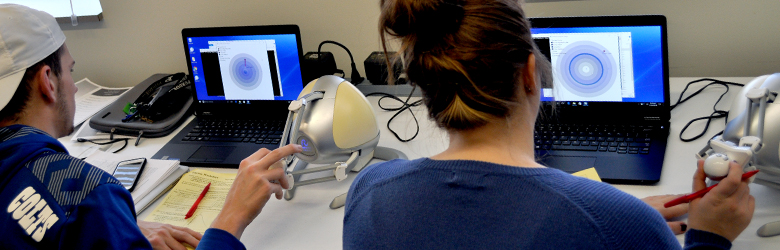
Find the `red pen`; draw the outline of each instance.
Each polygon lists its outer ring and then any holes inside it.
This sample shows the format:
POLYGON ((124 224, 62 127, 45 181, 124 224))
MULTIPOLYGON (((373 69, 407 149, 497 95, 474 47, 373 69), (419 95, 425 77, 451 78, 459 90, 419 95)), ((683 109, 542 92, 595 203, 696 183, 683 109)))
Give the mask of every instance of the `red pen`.
POLYGON ((187 219, 191 217, 193 215, 199 204, 204 197, 208 191, 211 183, 208 183, 208 184, 201 193, 195 202, 185 216, 185 219, 187 219))
MULTIPOLYGON (((719 184, 716 184, 711 186, 691 194, 680 197, 673 200, 669 202, 664 204, 664 207, 667 208, 684 203, 688 203, 697 198, 703 197, 705 194, 719 184)), ((759 172, 759 170, 754 170, 744 173, 742 176, 742 180, 745 180, 753 176, 759 172)))

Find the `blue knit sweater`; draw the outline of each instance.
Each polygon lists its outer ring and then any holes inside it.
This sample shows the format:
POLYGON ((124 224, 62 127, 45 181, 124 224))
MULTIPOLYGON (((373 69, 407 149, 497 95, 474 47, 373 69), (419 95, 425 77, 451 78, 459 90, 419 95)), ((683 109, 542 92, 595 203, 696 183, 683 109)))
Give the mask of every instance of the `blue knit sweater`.
MULTIPOLYGON (((395 160, 370 166, 361 172, 351 186, 346 203, 343 232, 344 249, 649 249, 680 249, 680 244, 659 213, 640 200, 609 185, 574 176, 555 169, 539 168, 522 168, 475 161, 440 161, 423 158, 415 160, 395 160)), ((693 246, 714 246, 720 248, 730 248, 730 242, 724 238, 707 232, 690 230, 686 240, 693 246)))
MULTIPOLYGON (((133 200, 129 192, 111 175, 79 159, 72 157, 58 141, 42 131, 32 127, 17 125, 0 128, 0 208, 4 211, 0 216, 0 249, 151 249, 151 245, 137 226, 133 200)), ((208 229, 199 243, 198 249, 244 249, 243 245, 232 235, 223 230, 215 229, 208 229)))

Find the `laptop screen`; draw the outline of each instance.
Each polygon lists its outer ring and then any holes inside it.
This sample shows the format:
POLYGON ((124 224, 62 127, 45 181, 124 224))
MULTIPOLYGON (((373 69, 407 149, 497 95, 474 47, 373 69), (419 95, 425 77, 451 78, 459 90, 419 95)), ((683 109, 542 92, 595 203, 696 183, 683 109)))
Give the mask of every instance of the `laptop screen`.
POLYGON ((233 117, 250 115, 255 118, 259 115, 286 116, 286 108, 289 102, 297 99, 303 87, 301 63, 302 53, 300 30, 296 25, 276 25, 272 26, 255 26, 188 28, 181 30, 187 62, 194 89, 194 108, 196 115, 233 117))
POLYGON ((259 100, 295 100, 302 89, 300 66, 297 41, 294 34, 278 34, 273 35, 214 36, 210 37, 188 37, 189 55, 191 62, 193 80, 197 94, 197 100, 202 103, 217 102, 240 103, 248 103, 259 100))
MULTIPOLYGON (((541 100, 550 103, 554 102, 557 107, 606 107, 626 109, 641 108, 647 116, 659 119, 664 112, 668 113, 668 68, 667 64, 665 19, 661 16, 620 16, 616 17, 580 17, 532 18, 532 35, 537 45, 552 64, 553 82, 552 86, 543 86, 541 100)), ((574 108, 579 111, 589 111, 588 108, 574 108)))

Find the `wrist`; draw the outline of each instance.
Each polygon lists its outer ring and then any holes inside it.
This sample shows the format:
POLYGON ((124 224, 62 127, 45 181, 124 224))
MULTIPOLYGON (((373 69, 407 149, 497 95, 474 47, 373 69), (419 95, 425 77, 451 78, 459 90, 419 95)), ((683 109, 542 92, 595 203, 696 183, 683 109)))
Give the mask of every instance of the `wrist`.
POLYGON ((242 217, 234 215, 235 213, 226 212, 224 210, 218 214, 218 215, 212 223, 210 228, 215 228, 223 230, 233 235, 239 240, 243 232, 247 225, 245 221, 240 218, 242 217))
POLYGON ((700 232, 704 232, 722 237, 727 240, 731 242, 739 235, 732 235, 728 233, 728 230, 719 230, 722 228, 715 227, 711 227, 700 225, 694 223, 694 224, 689 223, 688 225, 690 229, 694 229, 700 231, 700 232))
POLYGON ((693 229, 689 229, 685 236, 685 247, 693 249, 697 248, 718 249, 730 249, 732 245, 731 240, 727 239, 721 235, 713 233, 708 231, 704 231, 692 228, 693 229))

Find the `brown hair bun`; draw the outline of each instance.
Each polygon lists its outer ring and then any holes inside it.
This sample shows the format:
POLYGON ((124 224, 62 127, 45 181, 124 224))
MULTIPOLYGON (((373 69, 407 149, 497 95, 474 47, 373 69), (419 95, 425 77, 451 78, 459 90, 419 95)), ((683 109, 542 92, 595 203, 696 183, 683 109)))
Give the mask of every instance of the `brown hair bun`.
POLYGON ((385 31, 395 36, 402 36, 413 35, 431 37, 440 36, 457 32, 464 16, 464 11, 461 1, 427 0, 382 0, 383 9, 387 10, 384 15, 391 16, 395 18, 384 18, 380 26, 385 27, 385 31))
POLYGON ((424 102, 431 118, 435 120, 439 126, 447 129, 464 130, 480 127, 497 118, 507 117, 520 107, 519 88, 523 83, 523 70, 526 66, 530 54, 535 54, 537 74, 546 83, 550 66, 533 42, 528 21, 517 0, 460 0, 454 1, 432 0, 381 0, 382 13, 380 17, 380 35, 386 52, 386 34, 396 38, 401 42, 398 55, 402 57, 408 80, 422 89, 424 102))

